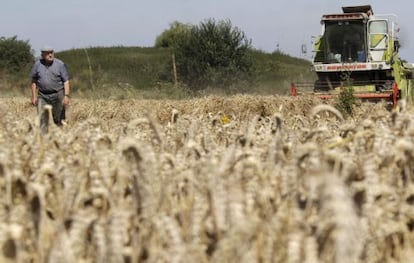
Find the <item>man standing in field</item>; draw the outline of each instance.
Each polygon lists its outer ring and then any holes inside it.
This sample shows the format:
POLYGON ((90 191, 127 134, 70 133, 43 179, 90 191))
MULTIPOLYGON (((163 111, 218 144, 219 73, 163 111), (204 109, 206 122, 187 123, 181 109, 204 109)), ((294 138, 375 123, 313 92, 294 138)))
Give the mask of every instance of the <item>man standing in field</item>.
POLYGON ((48 116, 44 109, 45 105, 52 105, 52 114, 54 123, 59 126, 62 126, 62 121, 65 117, 65 106, 69 104, 70 87, 69 82, 69 75, 64 62, 54 57, 54 50, 50 47, 46 46, 41 49, 41 58, 35 62, 30 73, 31 82, 32 104, 37 107, 37 111, 41 114, 40 123, 41 130, 44 135, 48 130, 48 116))

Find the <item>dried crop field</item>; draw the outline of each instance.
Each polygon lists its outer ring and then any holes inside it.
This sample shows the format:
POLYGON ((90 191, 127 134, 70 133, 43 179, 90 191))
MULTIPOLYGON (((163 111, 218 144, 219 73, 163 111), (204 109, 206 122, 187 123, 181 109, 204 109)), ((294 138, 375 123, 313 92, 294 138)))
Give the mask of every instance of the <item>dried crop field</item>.
POLYGON ((49 135, 40 137, 35 109, 29 105, 29 99, 0 99, 0 203, 0 262, 291 262, 365 262, 412 262, 414 241, 414 111, 404 107, 397 113, 387 112, 382 104, 365 104, 356 110, 354 117, 343 120, 334 114, 329 106, 316 106, 321 102, 310 98, 241 96, 213 97, 180 101, 121 100, 96 100, 74 99, 68 111, 68 125, 61 128, 51 126, 49 135))

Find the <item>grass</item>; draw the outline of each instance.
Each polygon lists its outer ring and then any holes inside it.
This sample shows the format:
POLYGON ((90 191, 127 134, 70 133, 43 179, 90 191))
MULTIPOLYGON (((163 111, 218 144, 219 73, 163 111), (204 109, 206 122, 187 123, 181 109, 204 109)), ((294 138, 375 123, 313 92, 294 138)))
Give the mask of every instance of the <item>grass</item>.
MULTIPOLYGON (((94 47, 95 48, 69 50, 56 55, 66 62, 73 77, 72 84, 76 89, 85 93, 93 93, 99 97, 100 91, 110 92, 113 97, 121 97, 135 95, 141 98, 181 98, 189 96, 196 96, 210 94, 220 94, 225 92, 213 88, 199 93, 192 93, 182 88, 174 89, 173 83, 172 59, 170 50, 159 48, 124 47, 112 47, 108 48, 94 47), (90 92, 95 88, 97 92, 90 92)), ((291 81, 313 80, 314 76, 310 69, 310 62, 305 60, 289 56, 280 52, 268 53, 258 50, 251 50, 255 66, 255 83, 247 90, 242 91, 246 93, 259 94, 284 94, 288 90, 291 81)), ((236 93, 241 91, 236 89, 226 93, 236 93)))
MULTIPOLYGON (((314 76, 310 69, 310 62, 299 58, 295 58, 280 52, 268 53, 258 50, 251 51, 254 63, 255 82, 248 88, 241 89, 237 87, 227 90, 210 88, 201 92, 192 92, 182 87, 174 88, 173 80, 172 53, 167 49, 160 48, 128 47, 119 46, 117 47, 94 47, 83 49, 73 49, 57 53, 56 57, 62 60, 66 63, 70 74, 72 91, 74 96, 94 98, 112 98, 119 99, 131 97, 142 98, 155 98, 160 99, 167 98, 178 99, 216 94, 226 95, 240 93, 265 95, 272 94, 286 94, 292 81, 314 80, 314 76)), ((27 69, 12 76, 5 76, 0 84, 3 91, 2 96, 28 95, 29 85, 28 74, 31 64, 27 69)))
POLYGON ((80 49, 70 50, 56 54, 60 58, 68 65, 68 69, 71 73, 74 85, 81 90, 86 90, 96 88, 101 88, 104 86, 112 86, 114 89, 121 88, 126 85, 136 89, 143 90, 156 86, 159 81, 163 79, 166 70, 164 66, 168 65, 169 54, 167 50, 146 48, 130 47, 119 47, 103 48, 95 47, 97 48, 80 49))

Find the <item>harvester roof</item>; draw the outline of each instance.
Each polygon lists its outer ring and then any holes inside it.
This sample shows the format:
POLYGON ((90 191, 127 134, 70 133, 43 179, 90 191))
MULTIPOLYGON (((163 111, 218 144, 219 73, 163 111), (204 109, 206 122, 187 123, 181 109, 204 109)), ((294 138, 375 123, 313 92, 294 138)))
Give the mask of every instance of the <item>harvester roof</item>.
POLYGON ((361 6, 354 6, 342 7, 343 13, 364 13, 368 15, 373 15, 373 11, 371 5, 363 5, 361 6))
POLYGON ((345 20, 364 20, 368 19, 372 14, 373 16, 373 11, 371 5, 364 5, 360 6, 352 6, 342 7, 343 13, 339 14, 327 14, 322 16, 322 21, 320 22, 334 20, 332 21, 345 20))

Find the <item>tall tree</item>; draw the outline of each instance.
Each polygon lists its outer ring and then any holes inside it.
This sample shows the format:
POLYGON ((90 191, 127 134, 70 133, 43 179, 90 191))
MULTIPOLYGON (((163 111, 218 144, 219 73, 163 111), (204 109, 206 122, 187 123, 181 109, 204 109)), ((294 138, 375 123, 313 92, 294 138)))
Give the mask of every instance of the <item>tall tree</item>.
POLYGON ((191 27, 192 26, 188 24, 184 24, 177 21, 174 21, 174 22, 170 24, 170 28, 162 32, 156 39, 154 47, 158 47, 167 48, 174 46, 174 44, 179 37, 189 31, 191 27))

